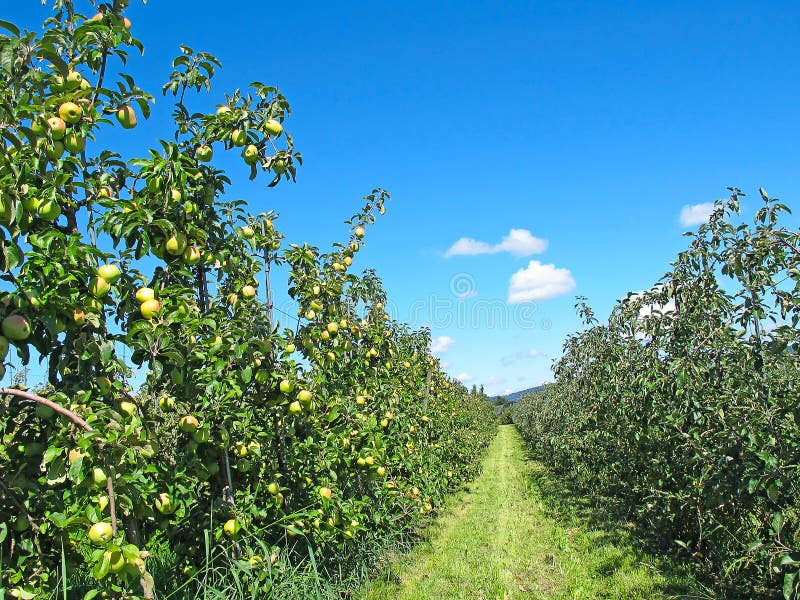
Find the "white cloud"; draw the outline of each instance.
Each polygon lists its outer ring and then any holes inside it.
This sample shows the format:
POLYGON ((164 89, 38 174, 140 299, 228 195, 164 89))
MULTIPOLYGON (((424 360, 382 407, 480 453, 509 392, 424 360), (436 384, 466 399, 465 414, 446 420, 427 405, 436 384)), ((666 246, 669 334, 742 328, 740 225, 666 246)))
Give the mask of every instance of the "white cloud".
POLYGON ((552 264, 544 264, 533 259, 527 267, 516 272, 511 276, 508 297, 508 304, 516 304, 548 299, 568 293, 575 288, 575 282, 569 270, 564 268, 557 268, 552 264))
POLYGON ((486 380, 485 384, 493 386, 494 385, 500 385, 506 383, 506 378, 500 377, 491 376, 486 380))
POLYGON ((456 374, 456 379, 461 382, 464 383, 472 380, 474 377, 470 374, 466 372, 463 372, 457 375, 456 374))
POLYGON ((523 352, 516 352, 502 357, 501 358, 501 364, 504 366, 508 366, 524 358, 523 352))
POLYGON ((448 249, 444 256, 448 257, 458 255, 474 255, 492 253, 492 247, 484 242, 482 242, 469 238, 460 238, 448 249))
POLYGON ((444 369, 446 369, 450 367, 451 365, 451 363, 447 362, 442 362, 441 364, 441 368, 444 369))
POLYGON ((542 355, 541 351, 535 348, 531 348, 528 353, 530 357, 538 357, 542 355))
POLYGON ((714 203, 699 203, 701 204, 688 205, 684 205, 681 210, 679 219, 682 226, 688 226, 699 225, 707 222, 709 217, 714 209, 714 203))
POLYGON ((500 243, 492 245, 482 241, 464 237, 459 239, 446 251, 445 256, 491 254, 507 252, 515 256, 526 256, 540 253, 545 251, 548 245, 547 241, 533 236, 529 230, 523 229, 511 229, 508 235, 504 236, 500 243))
MULTIPOLYGON (((649 303, 643 303, 639 310, 639 318, 642 319, 654 316, 654 312, 659 315, 664 315, 675 312, 676 307, 674 299, 670 299, 664 305, 657 302, 649 303)), ((636 292, 629 294, 628 299, 629 301, 634 302, 644 297, 645 292, 636 292)))
POLYGON ((443 335, 438 337, 434 338, 431 343, 431 352, 440 354, 448 351, 450 347, 455 341, 454 339, 448 336, 443 335))

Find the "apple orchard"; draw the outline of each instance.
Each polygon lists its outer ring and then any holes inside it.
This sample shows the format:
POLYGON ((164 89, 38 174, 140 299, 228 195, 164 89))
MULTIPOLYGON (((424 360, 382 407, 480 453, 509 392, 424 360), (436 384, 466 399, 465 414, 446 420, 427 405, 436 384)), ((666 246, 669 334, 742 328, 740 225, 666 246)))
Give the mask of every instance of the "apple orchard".
POLYGON ((0 158, 1 353, 7 365, 41 361, 46 378, 32 390, 11 383, 11 371, 5 375, 0 414, 0 564, 3 588, 16 599, 52 596, 150 598, 173 587, 199 585, 198 573, 214 562, 241 570, 251 591, 266 597, 272 586, 309 558, 321 574, 345 571, 349 560, 410 528, 440 503, 444 495, 475 474, 475 459, 489 442, 494 422, 487 404, 444 375, 429 349, 430 335, 391 320, 383 309, 385 294, 374 271, 356 272, 356 260, 367 229, 385 209, 388 193, 374 189, 343 231, 346 238, 326 253, 301 242, 288 243, 279 232, 279 208, 251 215, 248 204, 225 197, 232 177, 261 178, 269 189, 292 183, 302 160, 286 127, 291 106, 277 88, 257 83, 226 93, 212 92, 211 79, 220 65, 212 55, 181 47, 161 92, 174 103, 174 137, 149 143, 154 149, 146 157, 129 157, 103 145, 103 130, 119 128, 134 136, 153 99, 125 70, 142 45, 124 12, 128 1, 106 3, 57 1, 41 32, 27 32, 0 20, 0 133, 7 148, 0 158), (269 306, 270 265, 288 264, 287 292, 299 307, 296 329, 278 328, 269 306), (241 155, 241 167, 229 175, 214 167, 214 157, 224 153, 241 155), (218 109, 210 114, 192 111, 201 94, 210 94, 218 109), (130 382, 136 373, 147 373, 145 382, 134 390, 130 382))

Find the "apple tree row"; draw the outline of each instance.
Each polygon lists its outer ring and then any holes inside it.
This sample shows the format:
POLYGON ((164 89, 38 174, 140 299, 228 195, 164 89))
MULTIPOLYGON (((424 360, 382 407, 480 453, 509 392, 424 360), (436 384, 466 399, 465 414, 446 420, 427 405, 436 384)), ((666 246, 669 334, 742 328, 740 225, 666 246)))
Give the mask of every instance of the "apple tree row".
POLYGON ((174 586, 196 585, 198 569, 208 566, 207 542, 247 568, 252 592, 265 597, 276 577, 291 576, 291 565, 307 556, 330 574, 363 543, 396 535, 436 508, 445 493, 475 474, 476 460, 492 435, 493 421, 488 404, 445 376, 430 352, 428 331, 413 331, 388 317, 379 278, 371 271, 356 275, 353 265, 367 228, 384 209, 389 194, 376 189, 350 223, 350 238, 326 253, 304 244, 283 244, 275 210, 251 214, 246 203, 225 198, 230 178, 214 166, 214 156, 231 152, 242 156, 240 176, 263 177, 271 188, 294 179, 302 159, 284 125, 291 107, 276 88, 258 83, 225 96, 213 113, 194 112, 188 104, 194 93, 208 88, 219 62, 211 55, 183 47, 161 92, 175 99, 173 138, 157 142, 147 156, 129 159, 102 141, 112 127, 133 136, 138 119, 148 117, 152 98, 126 71, 130 50, 143 50, 121 0, 108 3, 55 2, 53 15, 39 32, 27 32, 0 20, 0 133, 8 149, 0 157, 0 352, 5 367, 41 363, 46 380, 32 391, 23 386, 18 369, 4 376, 16 383, 0 389, 0 560, 3 586, 13 597, 31 598, 61 590, 89 599, 102 591, 112 597, 151 597, 174 586), (300 308, 293 328, 281 327, 270 307, 270 266, 283 260, 290 266, 289 293, 300 308), (153 557, 170 563, 169 580, 157 580, 148 566, 153 557))
POLYGON ((798 366, 800 307, 800 234, 780 223, 787 218, 788 208, 761 190, 762 202, 751 225, 740 217, 741 192, 734 189, 729 201, 718 201, 708 223, 703 224, 660 282, 650 290, 629 295, 615 307, 608 322, 600 325, 583 301, 578 306, 588 328, 569 338, 555 369, 556 383, 514 407, 513 419, 537 456, 590 492, 616 496, 630 514, 646 526, 668 549, 678 552, 717 582, 724 597, 798 597, 800 582, 800 480, 797 476, 800 456, 800 373, 798 366))

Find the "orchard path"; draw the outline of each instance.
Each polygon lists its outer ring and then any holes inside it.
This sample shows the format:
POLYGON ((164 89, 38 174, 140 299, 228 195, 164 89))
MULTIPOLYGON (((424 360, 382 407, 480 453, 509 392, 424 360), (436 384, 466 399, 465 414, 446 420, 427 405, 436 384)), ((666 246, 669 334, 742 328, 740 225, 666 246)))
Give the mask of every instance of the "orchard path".
POLYGON ((481 476, 464 492, 453 498, 421 544, 411 554, 393 559, 390 569, 368 584, 358 597, 364 600, 440 600, 542 598, 607 598, 646 599, 686 597, 691 582, 668 564, 636 549, 637 545, 627 528, 619 523, 610 528, 592 515, 598 510, 574 503, 540 464, 527 460, 523 443, 513 425, 502 426, 487 451, 481 476))

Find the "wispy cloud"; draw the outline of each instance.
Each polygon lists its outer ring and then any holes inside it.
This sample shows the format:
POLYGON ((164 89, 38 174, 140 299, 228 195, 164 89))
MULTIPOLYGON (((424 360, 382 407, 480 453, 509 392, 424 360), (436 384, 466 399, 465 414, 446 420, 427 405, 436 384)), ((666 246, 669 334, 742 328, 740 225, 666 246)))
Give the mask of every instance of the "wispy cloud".
POLYGON ((508 294, 508 304, 516 304, 548 299, 568 293, 574 289, 576 284, 569 270, 564 268, 558 268, 551 264, 544 264, 533 259, 527 267, 518 271, 511 276, 508 294))
POLYGON ((437 354, 441 354, 447 352, 452 344, 456 341, 448 336, 444 335, 434 338, 431 343, 431 352, 437 354))
POLYGON ((474 377, 470 374, 466 372, 463 372, 457 375, 456 374, 456 379, 461 382, 464 383, 472 380, 474 377))
POLYGON ((492 254, 507 252, 515 256, 526 256, 540 253, 545 251, 548 245, 547 241, 533 236, 529 230, 523 229, 511 229, 508 235, 504 236, 501 242, 494 245, 471 238, 463 237, 458 240, 446 251, 445 256, 492 254))
POLYGON ((707 222, 714 209, 714 203, 699 203, 701 204, 687 205, 682 206, 679 218, 681 226, 690 226, 699 225, 707 222))
POLYGON ((519 351, 501 357, 500 362, 505 367, 509 366, 519 361, 527 359, 533 359, 545 356, 541 351, 535 348, 530 348, 527 353, 519 351))

